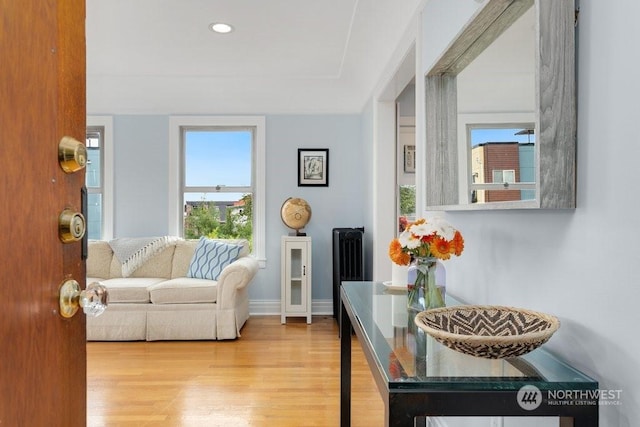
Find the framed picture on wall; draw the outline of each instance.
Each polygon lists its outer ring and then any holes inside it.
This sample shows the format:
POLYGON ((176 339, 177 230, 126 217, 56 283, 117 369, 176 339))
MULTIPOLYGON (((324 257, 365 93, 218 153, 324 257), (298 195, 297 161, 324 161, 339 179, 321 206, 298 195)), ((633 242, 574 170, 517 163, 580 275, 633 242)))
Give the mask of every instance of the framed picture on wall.
POLYGON ((415 145, 404 145, 404 173, 415 173, 415 145))
POLYGON ((329 186, 329 149, 298 149, 298 186, 329 186))

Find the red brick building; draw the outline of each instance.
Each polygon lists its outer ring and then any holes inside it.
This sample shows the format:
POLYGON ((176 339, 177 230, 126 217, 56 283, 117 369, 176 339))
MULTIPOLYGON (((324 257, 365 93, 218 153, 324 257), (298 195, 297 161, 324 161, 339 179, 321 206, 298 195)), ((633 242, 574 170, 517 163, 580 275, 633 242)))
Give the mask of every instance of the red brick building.
MULTIPOLYGON (((514 183, 520 181, 520 173, 519 142, 487 142, 474 147, 472 151, 472 165, 473 183, 514 183)), ((475 192, 473 203, 479 203, 521 200, 521 190, 479 190, 475 192)))

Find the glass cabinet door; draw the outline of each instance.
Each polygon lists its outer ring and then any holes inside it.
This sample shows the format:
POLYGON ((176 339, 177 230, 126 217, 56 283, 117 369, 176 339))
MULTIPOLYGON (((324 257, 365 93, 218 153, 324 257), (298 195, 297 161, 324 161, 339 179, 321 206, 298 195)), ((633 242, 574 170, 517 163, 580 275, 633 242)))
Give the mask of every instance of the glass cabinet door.
POLYGON ((306 309, 305 299, 306 294, 305 283, 306 281, 305 244, 296 244, 296 242, 289 242, 288 285, 286 288, 286 306, 287 312, 304 312, 306 309))
POLYGON ((282 240, 282 245, 281 298, 282 322, 284 324, 287 316, 306 316, 309 324, 311 319, 311 262, 310 264, 311 243, 309 237, 302 237, 284 236, 282 240))

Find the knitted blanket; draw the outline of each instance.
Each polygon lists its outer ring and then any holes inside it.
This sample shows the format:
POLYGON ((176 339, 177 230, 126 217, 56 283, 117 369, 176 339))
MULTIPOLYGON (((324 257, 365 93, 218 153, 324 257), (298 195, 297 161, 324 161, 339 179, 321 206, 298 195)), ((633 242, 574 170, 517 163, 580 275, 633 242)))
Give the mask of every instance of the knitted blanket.
POLYGON ((128 277, 154 255, 160 252, 175 242, 178 237, 166 236, 161 237, 137 238, 119 238, 108 241, 115 255, 122 265, 122 277, 128 277))

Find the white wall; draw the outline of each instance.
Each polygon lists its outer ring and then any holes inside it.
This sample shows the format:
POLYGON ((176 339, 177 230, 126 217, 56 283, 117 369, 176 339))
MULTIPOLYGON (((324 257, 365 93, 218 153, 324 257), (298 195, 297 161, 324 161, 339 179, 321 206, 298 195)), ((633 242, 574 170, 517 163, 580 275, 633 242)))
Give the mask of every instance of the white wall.
MULTIPOLYGON (((633 46, 640 37, 640 28, 634 20, 640 13, 640 3, 634 0, 619 0, 615 2, 581 1, 579 32, 578 141, 577 209, 564 211, 525 211, 457 212, 447 214, 448 219, 464 233, 465 251, 461 257, 447 262, 448 290, 464 299, 477 303, 505 304, 526 307, 554 314, 560 318, 562 327, 545 347, 600 382, 600 389, 621 389, 622 406, 600 406, 600 426, 637 426, 640 421, 640 348, 636 326, 640 320, 636 303, 640 298, 640 275, 636 269, 640 263, 638 212, 640 208, 640 197, 633 180, 640 156, 637 125, 640 84, 635 72, 640 66, 640 56, 633 46)), ((431 0, 426 3, 423 18, 422 73, 426 71, 448 44, 443 35, 453 37, 479 5, 473 0, 455 1, 431 0)))
POLYGON ((372 249, 373 245, 374 215, 373 217, 374 207, 373 203, 374 197, 374 189, 372 183, 374 171, 373 168, 374 163, 373 140, 373 103, 369 102, 363 109, 361 130, 362 134, 362 143, 361 154, 363 161, 363 175, 366 183, 363 190, 364 199, 363 210, 363 215, 365 230, 364 238, 365 248, 365 276, 370 280, 373 276, 373 253, 372 249))

